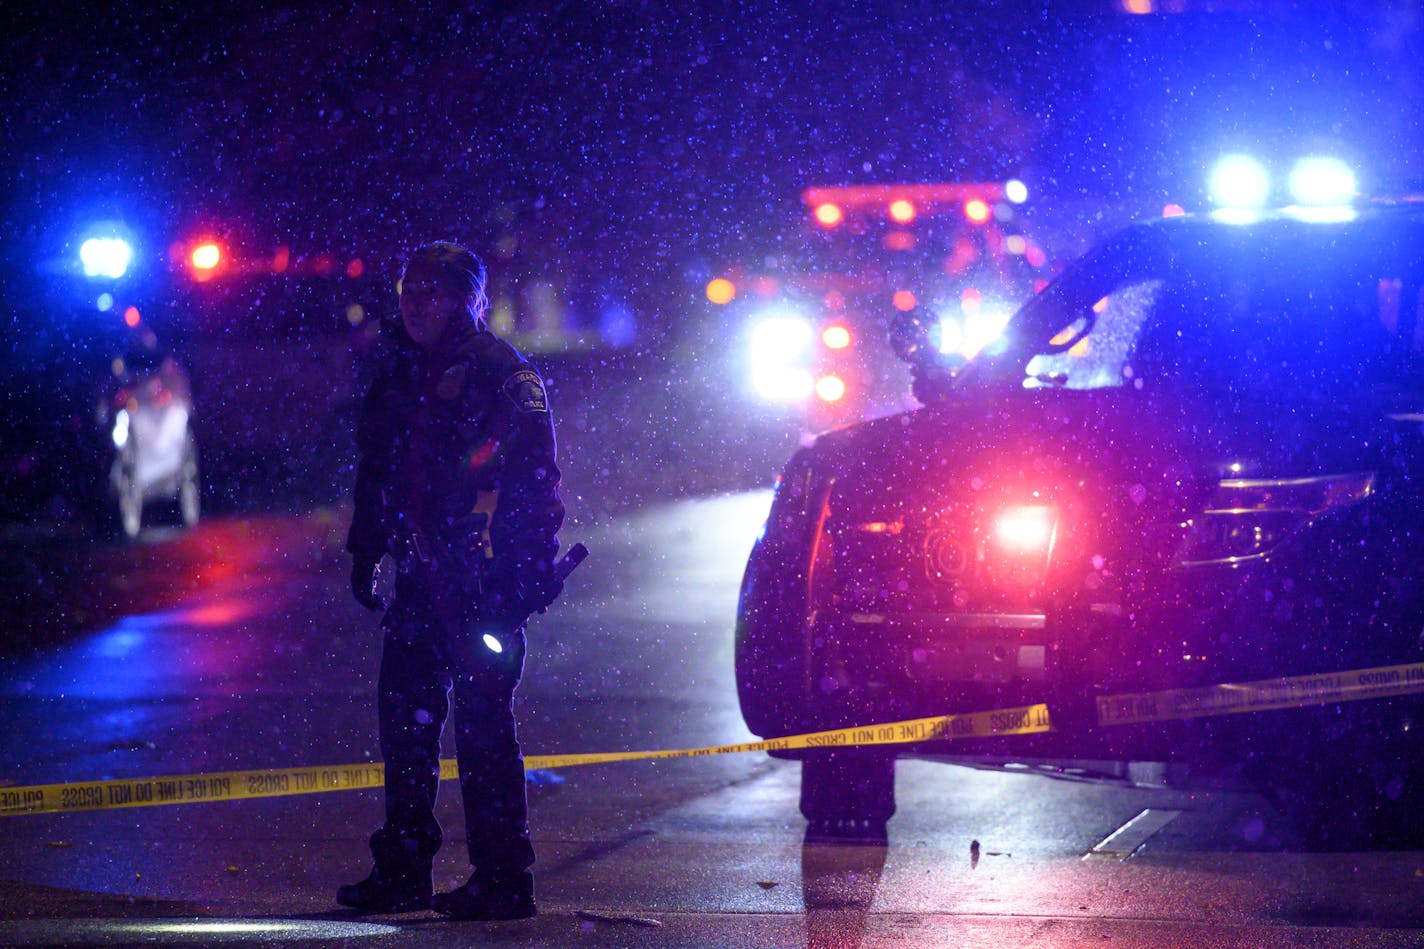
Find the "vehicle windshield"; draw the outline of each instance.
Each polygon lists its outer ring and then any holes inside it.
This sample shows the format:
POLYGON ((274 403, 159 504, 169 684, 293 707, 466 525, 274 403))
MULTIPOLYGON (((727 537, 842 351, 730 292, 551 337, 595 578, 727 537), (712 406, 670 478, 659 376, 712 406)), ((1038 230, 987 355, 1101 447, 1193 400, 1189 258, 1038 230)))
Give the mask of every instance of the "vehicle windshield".
POLYGON ((1421 227, 1366 226, 1363 222, 1324 225, 1279 219, 1246 227, 1200 222, 1166 222, 1131 228, 1086 258, 1017 314, 1002 339, 964 373, 964 387, 1000 386, 1078 390, 1175 388, 1242 395, 1254 393, 1299 394, 1313 400, 1349 399, 1364 390, 1417 399, 1423 389, 1424 324, 1420 317, 1420 285, 1424 262, 1421 227))

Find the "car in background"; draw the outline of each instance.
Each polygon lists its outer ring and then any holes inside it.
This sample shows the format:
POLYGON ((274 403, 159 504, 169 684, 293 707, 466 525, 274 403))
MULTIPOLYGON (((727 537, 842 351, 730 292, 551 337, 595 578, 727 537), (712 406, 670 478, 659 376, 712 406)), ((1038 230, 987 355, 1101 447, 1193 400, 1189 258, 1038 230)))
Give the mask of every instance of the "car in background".
POLYGON ((808 187, 801 195, 804 212, 795 230, 783 233, 745 261, 724 267, 705 287, 705 296, 720 313, 715 333, 735 341, 726 348, 727 363, 717 377, 738 380, 739 414, 795 419, 802 431, 817 432, 910 407, 906 368, 882 342, 895 315, 918 307, 935 315, 936 344, 945 359, 962 359, 998 332, 1014 309, 1046 281, 1051 272, 1045 251, 1026 231, 1022 205, 1029 195, 1022 181, 887 183, 808 187))
POLYGON ((1424 821, 1424 681, 1368 701, 1305 700, 1242 714, 1191 713, 1104 718, 1103 700, 1118 696, 1188 699, 1242 690, 1241 683, 1343 682, 1348 672, 1408 678, 1424 658, 1424 204, 1398 204, 1176 216, 1134 225, 1091 251, 1011 317, 1002 335, 963 366, 944 364, 932 339, 913 337, 933 320, 907 320, 898 349, 910 361, 922 407, 829 433, 797 452, 785 467, 741 585, 734 658, 741 709, 750 731, 765 737, 1047 703, 1052 731, 783 752, 803 759, 801 809, 816 828, 878 837, 893 810, 896 755, 941 757, 987 767, 1036 767, 1063 776, 1128 777, 1132 762, 1172 763, 1166 774, 1230 773, 1272 791, 1322 845, 1418 841, 1424 821))
POLYGON ((148 505, 157 501, 175 502, 183 525, 191 527, 199 521, 201 504, 197 441, 193 431, 193 400, 189 376, 173 356, 162 354, 147 346, 135 346, 112 360, 112 379, 96 403, 96 423, 107 446, 107 482, 110 506, 104 515, 112 516, 125 537, 135 539, 142 530, 148 505))

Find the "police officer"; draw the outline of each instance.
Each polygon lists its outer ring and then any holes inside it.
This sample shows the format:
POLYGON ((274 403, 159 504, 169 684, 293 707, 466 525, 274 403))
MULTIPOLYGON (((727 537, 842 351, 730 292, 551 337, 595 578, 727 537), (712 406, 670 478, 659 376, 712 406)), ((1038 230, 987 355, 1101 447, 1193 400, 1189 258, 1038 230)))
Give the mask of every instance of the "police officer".
POLYGON ((473 253, 453 243, 432 243, 414 252, 399 285, 401 317, 363 404, 357 435, 359 462, 347 549, 353 555, 352 589, 359 602, 374 610, 385 606, 374 590, 375 566, 388 553, 398 566, 393 600, 382 621, 384 638, 379 680, 380 745, 385 764, 385 821, 370 840, 375 865, 366 880, 339 888, 337 902, 369 912, 398 912, 427 907, 461 919, 521 919, 535 914, 524 770, 511 703, 522 672, 527 617, 551 603, 562 585, 552 567, 563 516, 552 422, 541 378, 517 351, 487 330, 484 266, 473 253), (432 861, 443 839, 434 811, 439 775, 440 737, 453 694, 458 765, 472 875, 462 887, 432 897, 432 861))

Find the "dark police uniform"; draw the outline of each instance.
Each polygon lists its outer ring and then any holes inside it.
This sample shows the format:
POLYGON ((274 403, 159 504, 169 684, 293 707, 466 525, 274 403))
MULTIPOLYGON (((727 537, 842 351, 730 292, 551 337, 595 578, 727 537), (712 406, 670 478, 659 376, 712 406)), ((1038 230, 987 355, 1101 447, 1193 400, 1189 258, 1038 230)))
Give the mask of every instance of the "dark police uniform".
POLYGON ((512 705, 525 654, 524 623, 530 611, 547 604, 559 529, 564 517, 551 416, 540 377, 513 347, 471 324, 454 346, 430 354, 413 345, 399 326, 364 401, 357 436, 359 455, 354 511, 346 547, 360 562, 392 554, 399 566, 393 603, 383 619, 384 643, 379 679, 380 745, 385 764, 386 821, 370 840, 376 864, 388 877, 423 873, 428 892, 431 862, 443 838, 433 810, 438 785, 440 736, 453 692, 457 753, 470 859, 477 879, 494 892, 525 882, 533 891, 528 869, 534 861, 527 820, 524 773, 512 705))

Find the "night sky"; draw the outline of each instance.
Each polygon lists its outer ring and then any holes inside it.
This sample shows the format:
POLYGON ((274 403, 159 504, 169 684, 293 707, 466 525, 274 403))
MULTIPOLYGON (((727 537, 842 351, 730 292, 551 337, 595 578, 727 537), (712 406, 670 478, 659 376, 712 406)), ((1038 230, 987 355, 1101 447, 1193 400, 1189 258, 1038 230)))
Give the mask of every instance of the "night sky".
POLYGON ((3 212, 7 265, 28 274, 72 251, 73 232, 96 214, 129 219, 156 246, 213 227, 238 244, 395 257, 414 242, 447 235, 486 249, 511 232, 533 249, 525 267, 601 269, 634 266, 655 286, 694 262, 733 255, 798 214, 797 195, 808 183, 1020 177, 1049 205, 1101 201, 1132 214, 1196 192, 1205 156, 1227 144, 1281 150, 1321 146, 1370 160, 1378 180, 1419 178, 1422 19, 1415 3, 1216 3, 1233 14, 1128 17, 1102 2, 825 4, 747 1, 725 5, 518 3, 400 13, 279 8, 212 15, 201 4, 121 13, 52 7, 26 15, 5 41, 5 150, 12 169, 3 212))

